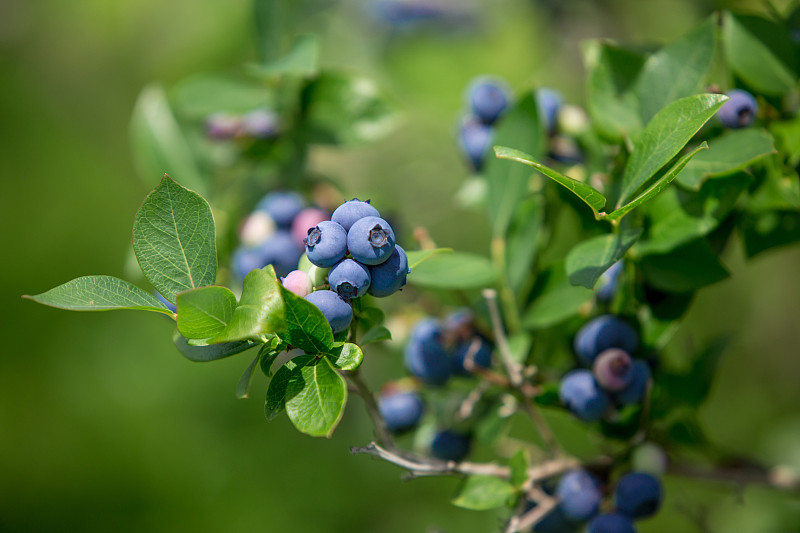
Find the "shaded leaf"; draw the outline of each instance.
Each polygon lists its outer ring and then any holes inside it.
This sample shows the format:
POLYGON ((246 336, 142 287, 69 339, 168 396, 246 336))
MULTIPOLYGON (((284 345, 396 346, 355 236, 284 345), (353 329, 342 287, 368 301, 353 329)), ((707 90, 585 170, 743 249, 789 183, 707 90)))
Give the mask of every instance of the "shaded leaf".
POLYGON ((360 345, 365 345, 374 342, 390 340, 392 339, 391 332, 385 327, 380 325, 376 325, 369 329, 363 336, 360 340, 360 345))
POLYGON ((409 268, 413 271, 418 265, 437 254, 442 253, 451 253, 454 251, 450 248, 437 248, 435 249, 407 251, 406 252, 409 268))
POLYGON ((249 349, 257 345, 257 343, 245 340, 232 342, 209 345, 190 345, 187 339, 176 330, 173 335, 173 341, 176 347, 181 354, 188 359, 195 362, 210 362, 237 354, 249 349))
POLYGON ((555 325, 577 314, 580 308, 593 298, 593 291, 584 287, 574 286, 570 283, 566 273, 564 263, 556 263, 541 274, 537 280, 532 303, 525 313, 523 319, 523 326, 532 329, 540 329, 555 325))
POLYGON ((319 38, 314 35, 300 35, 296 40, 292 47, 286 55, 267 63, 249 65, 247 70, 252 75, 259 78, 268 79, 273 76, 288 75, 310 77, 317 74, 320 48, 319 38))
POLYGON ((747 257, 752 257, 771 249, 800 241, 800 212, 794 211, 779 211, 770 213, 752 214, 744 217, 741 223, 740 230, 743 237, 744 246, 747 257))
POLYGON ((503 507, 515 493, 514 487, 506 481, 493 476, 474 475, 468 477, 464 482, 459 490, 458 494, 452 502, 455 506, 473 510, 488 510, 503 507))
POLYGON ((518 209, 506 240, 507 244, 506 275, 508 280, 508 284, 515 292, 520 291, 524 283, 528 280, 542 240, 542 234, 544 230, 545 207, 544 197, 540 195, 534 195, 522 202, 518 209))
POLYGON ((655 288, 669 292, 689 292, 725 279, 730 275, 704 240, 700 239, 691 242, 673 250, 667 254, 655 254, 644 257, 639 263, 640 268, 646 280, 655 288))
POLYGON ((204 119, 216 113, 229 113, 236 114, 245 113, 257 108, 272 108, 274 104, 274 96, 269 89, 259 83, 218 74, 196 74, 179 82, 170 92, 176 111, 179 115, 195 119, 204 119))
POLYGON ((624 230, 619 233, 599 236, 582 242, 571 249, 566 258, 565 267, 570 283, 592 289, 602 274, 615 263, 623 257, 627 251, 638 239, 641 234, 641 229, 624 230))
POLYGON ((269 265, 262 269, 255 269, 248 273, 243 282, 243 289, 241 298, 226 328, 215 337, 209 341, 215 343, 249 339, 260 339, 265 335, 283 333, 286 329, 286 315, 284 303, 280 290, 281 286, 276 277, 273 267, 269 265))
POLYGON ((286 330, 284 338, 290 345, 297 347, 310 354, 329 353, 334 344, 334 337, 331 327, 323 314, 316 305, 296 295, 279 284, 279 289, 285 304, 286 330))
POLYGON ((412 270, 408 277, 408 283, 430 288, 453 289, 470 289, 487 287, 493 284, 495 280, 494 268, 489 260, 479 255, 460 252, 438 254, 432 257, 412 270))
POLYGON ((237 399, 245 399, 249 397, 249 389, 252 379, 253 374, 260 358, 260 351, 245 370, 238 382, 236 388, 236 392, 235 392, 237 399))
POLYGON ((293 379, 288 380, 285 397, 285 409, 290 420, 298 430, 311 436, 319 436, 330 437, 341 419, 347 399, 347 387, 343 378, 331 364, 327 357, 319 358, 315 363, 303 366, 293 372, 293 379))
POLYGON ((177 310, 178 314, 177 323, 178 329, 183 336, 190 339, 205 339, 213 337, 223 331, 229 322, 237 305, 236 297, 229 288, 218 286, 206 286, 179 293, 177 299, 177 310))
POLYGON ((288 393, 290 383, 299 381, 300 385, 293 385, 292 390, 294 394, 304 385, 303 377, 300 370, 307 365, 312 364, 316 361, 316 357, 309 355, 303 355, 294 358, 288 361, 278 370, 270 381, 268 386, 265 404, 265 416, 269 422, 285 409, 288 393))

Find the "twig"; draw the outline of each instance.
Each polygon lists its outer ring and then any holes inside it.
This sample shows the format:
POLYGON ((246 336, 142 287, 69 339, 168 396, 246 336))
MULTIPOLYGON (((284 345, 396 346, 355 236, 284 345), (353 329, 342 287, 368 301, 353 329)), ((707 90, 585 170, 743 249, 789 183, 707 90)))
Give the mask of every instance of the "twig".
POLYGON ((800 491, 800 475, 790 467, 778 466, 769 469, 756 465, 745 465, 738 467, 704 468, 687 465, 674 464, 668 469, 670 474, 686 477, 734 484, 739 486, 755 483, 769 486, 776 489, 790 491, 800 491))
POLYGON ((457 419, 461 421, 465 420, 473 414, 475 407, 482 397, 485 392, 489 389, 491 385, 488 381, 482 380, 478 384, 467 396, 462 402, 457 412, 457 419))
POLYGON ((502 323, 497 301, 497 292, 493 289, 483 289, 482 294, 487 303, 491 319, 493 331, 503 364, 514 387, 519 387, 523 382, 521 366, 514 359, 509 346, 502 323))
POLYGON ((356 390, 363 400, 367 411, 373 423, 378 442, 391 449, 395 448, 393 437, 389 431, 383 418, 380 413, 375 397, 358 371, 359 370, 344 373, 346 379, 356 390))
POLYGON ((551 451, 557 455, 562 455, 564 452, 558 440, 555 436, 541 412, 533 402, 530 397, 523 395, 522 404, 526 412, 531 418, 536 426, 544 442, 551 451))
POLYGON ((514 533, 518 531, 530 529, 538 523, 552 510, 558 505, 558 499, 550 496, 545 495, 542 499, 537 500, 537 505, 533 508, 520 516, 514 516, 509 522, 504 533, 514 533))

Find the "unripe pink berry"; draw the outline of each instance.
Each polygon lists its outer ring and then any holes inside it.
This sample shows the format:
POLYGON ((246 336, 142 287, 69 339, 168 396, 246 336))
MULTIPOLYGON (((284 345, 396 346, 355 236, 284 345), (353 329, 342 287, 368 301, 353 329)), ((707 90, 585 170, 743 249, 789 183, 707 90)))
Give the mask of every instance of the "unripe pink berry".
POLYGON ((308 230, 316 226, 322 221, 326 221, 330 219, 330 214, 320 209, 311 207, 302 210, 294 219, 291 226, 291 233, 294 239, 302 246, 304 246, 304 240, 308 235, 308 230))
POLYGON ((312 291, 312 280, 306 272, 299 270, 294 270, 285 277, 281 278, 281 281, 286 289, 292 292, 299 297, 303 298, 312 291))

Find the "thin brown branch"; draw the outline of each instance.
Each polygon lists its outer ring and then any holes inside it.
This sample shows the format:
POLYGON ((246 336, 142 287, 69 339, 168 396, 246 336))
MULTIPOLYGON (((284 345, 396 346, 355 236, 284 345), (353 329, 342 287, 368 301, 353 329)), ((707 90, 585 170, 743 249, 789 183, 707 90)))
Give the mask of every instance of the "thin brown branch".
POLYGON ((373 423, 378 442, 391 449, 395 448, 394 441, 379 410, 376 398, 364 380, 360 373, 356 370, 351 372, 345 372, 344 375, 346 379, 356 390, 364 402, 367 412, 373 423))
POLYGON ((483 289, 482 294, 487 303, 496 344, 500 353, 502 362, 510 379, 512 385, 517 388, 521 386, 523 379, 521 366, 515 361, 510 349, 502 322, 497 300, 497 292, 493 289, 483 289))

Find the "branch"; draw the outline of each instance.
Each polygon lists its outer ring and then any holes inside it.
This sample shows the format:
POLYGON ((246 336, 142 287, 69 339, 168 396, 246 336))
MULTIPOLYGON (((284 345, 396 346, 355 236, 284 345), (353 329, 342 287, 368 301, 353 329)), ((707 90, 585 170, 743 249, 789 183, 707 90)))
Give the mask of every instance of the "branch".
POLYGON ((346 379, 356 390, 363 400, 367 411, 373 423, 378 442, 391 449, 395 448, 393 437, 389 431, 383 418, 380 413, 376 399, 359 372, 357 370, 344 373, 346 379))
POLYGON ((794 491, 800 490, 800 477, 796 471, 790 467, 781 465, 771 468, 765 468, 758 465, 749 464, 735 467, 704 468, 687 465, 671 465, 668 471, 671 474, 684 477, 743 485, 754 483, 766 485, 779 490, 794 491))

